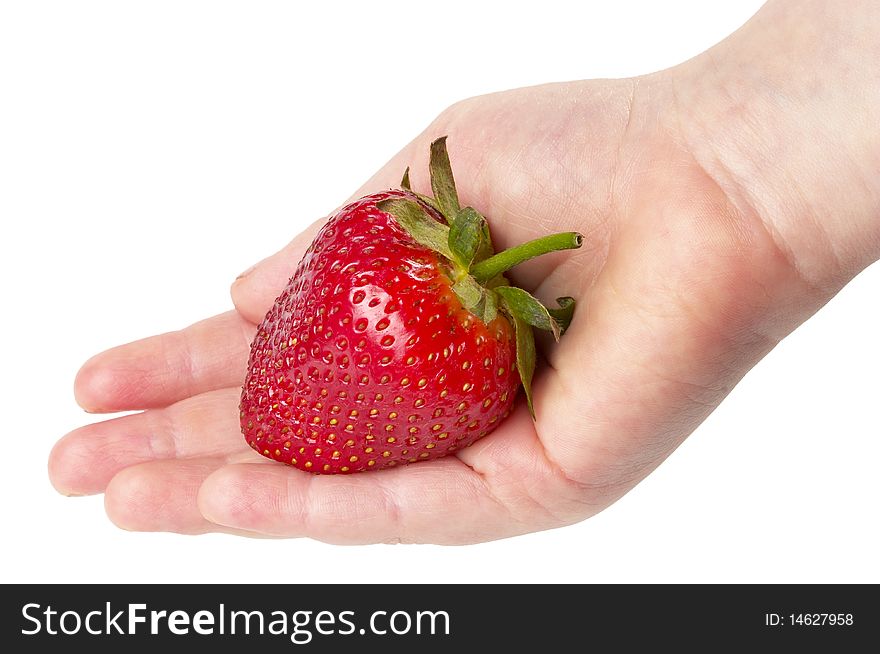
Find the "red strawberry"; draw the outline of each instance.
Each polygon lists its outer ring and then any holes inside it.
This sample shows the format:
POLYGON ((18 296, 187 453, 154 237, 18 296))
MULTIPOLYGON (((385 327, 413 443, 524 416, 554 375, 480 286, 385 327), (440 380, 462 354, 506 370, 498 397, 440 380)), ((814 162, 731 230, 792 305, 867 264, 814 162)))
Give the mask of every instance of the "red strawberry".
POLYGON ((580 234, 552 235, 494 255, 486 222, 473 208, 460 209, 443 137, 431 145, 431 176, 435 199, 410 192, 407 171, 400 189, 366 196, 339 210, 316 236, 288 284, 260 326, 252 346, 241 402, 241 426, 248 444, 263 455, 311 472, 340 473, 363 471, 436 458, 467 446, 494 429, 509 413, 522 378, 531 410, 530 387, 535 355, 531 325, 549 329, 558 337, 569 323, 575 305, 570 298, 559 298, 560 309, 547 309, 527 293, 510 285, 502 273, 519 262, 549 251, 580 246, 580 234))

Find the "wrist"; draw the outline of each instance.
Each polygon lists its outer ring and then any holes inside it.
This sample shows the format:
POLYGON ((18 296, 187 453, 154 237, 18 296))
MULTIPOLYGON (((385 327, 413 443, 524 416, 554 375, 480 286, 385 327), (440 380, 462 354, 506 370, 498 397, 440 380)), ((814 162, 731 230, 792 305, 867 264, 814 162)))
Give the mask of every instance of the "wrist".
POLYGON ((880 257, 880 120, 880 38, 880 6, 873 2, 857 0, 842 10, 839 3, 823 0, 796 3, 780 0, 770 2, 742 29, 714 48, 670 72, 683 137, 696 160, 742 210, 757 216, 806 282, 831 295, 863 268, 880 257))

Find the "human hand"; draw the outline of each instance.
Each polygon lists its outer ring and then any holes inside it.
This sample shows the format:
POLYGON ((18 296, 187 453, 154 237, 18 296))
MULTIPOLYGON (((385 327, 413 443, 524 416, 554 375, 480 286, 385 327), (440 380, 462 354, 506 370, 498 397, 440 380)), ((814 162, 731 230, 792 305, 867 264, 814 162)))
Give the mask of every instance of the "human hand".
POLYGON ((810 35, 776 2, 730 40, 682 67, 636 80, 577 82, 490 95, 452 106, 355 195, 394 186, 409 164, 416 190, 427 191, 427 142, 443 133, 463 201, 488 216, 499 248, 555 231, 581 231, 586 245, 578 250, 523 264, 512 274, 518 283, 545 300, 573 294, 580 304, 567 336, 559 344, 543 343, 546 359, 533 384, 537 421, 521 407, 493 433, 454 457, 359 476, 314 476, 269 462, 251 452, 239 431, 237 406, 252 332, 290 275, 317 225, 232 285, 236 310, 177 332, 109 350, 87 362, 77 378, 77 399, 87 410, 148 410, 73 431, 56 446, 49 465, 54 485, 67 494, 105 492, 109 517, 127 529, 307 536, 335 542, 476 542, 574 523, 602 510, 648 475, 721 401, 748 369, 878 254, 877 138, 839 110, 848 90, 830 82, 847 62, 813 54, 825 88, 805 93, 810 35))

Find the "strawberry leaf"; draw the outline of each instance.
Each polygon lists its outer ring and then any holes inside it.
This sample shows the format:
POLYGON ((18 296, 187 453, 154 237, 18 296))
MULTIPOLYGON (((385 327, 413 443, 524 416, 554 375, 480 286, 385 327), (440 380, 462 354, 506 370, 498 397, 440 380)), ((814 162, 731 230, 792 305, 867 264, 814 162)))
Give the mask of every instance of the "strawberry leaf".
POLYGON ((494 289, 502 299, 507 310, 516 317, 535 327, 551 331, 557 341, 562 332, 560 325, 545 306, 523 289, 509 286, 500 286, 494 289))
POLYGON ((536 354, 534 336, 531 326, 521 318, 512 315, 515 330, 516 346, 516 364, 525 394, 529 411, 534 420, 535 414, 532 400, 531 385, 534 373, 536 361, 536 354))
POLYGON ((454 220, 459 211, 460 206, 446 144, 446 135, 435 140, 430 147, 430 161, 429 166, 431 185, 435 200, 441 212, 448 222, 454 220))
POLYGON ((411 186, 409 174, 410 170, 408 166, 403 175, 400 185, 401 188, 406 190, 411 191, 411 186))
MULTIPOLYGON (((434 198, 422 194, 417 192, 413 192, 424 204, 432 208, 440 214, 440 210, 435 201, 434 198)), ((444 222, 449 223, 447 222, 444 215, 444 222)))
POLYGON ((467 271, 477 255, 484 248, 484 240, 487 233, 486 220, 476 211, 470 207, 465 207, 457 213, 449 231, 449 248, 455 258, 455 262, 467 271))
POLYGON ((472 263, 478 263, 493 256, 495 254, 488 223, 483 217, 482 226, 481 244, 472 263))
POLYGON ((381 200, 377 205, 379 209, 392 215, 400 226, 418 243, 452 260, 453 256, 448 247, 448 240, 449 228, 431 217, 420 204, 412 200, 400 199, 381 200))
POLYGON ((453 284, 452 289, 465 308, 486 324, 490 323, 497 315, 497 302, 494 293, 477 283, 470 276, 466 275, 453 284))
POLYGON ((557 298, 556 301, 559 306, 559 309, 548 308, 548 312, 556 321, 559 325, 560 329, 560 335, 566 332, 571 322, 575 308, 575 300, 571 297, 566 296, 557 298))

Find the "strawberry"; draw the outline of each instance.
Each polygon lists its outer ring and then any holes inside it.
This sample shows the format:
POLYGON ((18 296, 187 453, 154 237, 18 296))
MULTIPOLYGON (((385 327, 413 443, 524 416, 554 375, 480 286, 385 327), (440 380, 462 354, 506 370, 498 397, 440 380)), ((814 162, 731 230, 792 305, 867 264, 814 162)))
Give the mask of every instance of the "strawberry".
POLYGON ((573 233, 552 235, 494 254, 486 220, 472 208, 460 206, 443 137, 432 144, 430 171, 434 198, 411 192, 407 169, 400 188, 361 197, 332 216, 312 242, 288 284, 262 322, 253 342, 240 405, 241 430, 250 446, 265 456, 314 473, 351 473, 437 458, 465 447, 492 431, 510 413, 520 384, 532 411, 530 386, 535 364, 533 326, 550 330, 558 339, 571 320, 575 302, 570 298, 558 298, 559 309, 548 309, 525 291, 510 285, 503 273, 516 264, 549 251, 580 247, 581 235, 573 233))

